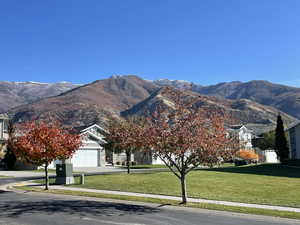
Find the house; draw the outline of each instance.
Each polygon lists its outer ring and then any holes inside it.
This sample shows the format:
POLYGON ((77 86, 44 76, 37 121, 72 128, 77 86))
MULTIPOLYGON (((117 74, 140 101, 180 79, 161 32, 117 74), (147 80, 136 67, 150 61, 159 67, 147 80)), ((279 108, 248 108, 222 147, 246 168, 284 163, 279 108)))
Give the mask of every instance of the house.
POLYGON ((243 149, 253 149, 252 142, 253 133, 252 130, 248 129, 246 126, 242 125, 230 125, 232 126, 228 127, 227 131, 232 134, 237 135, 239 142, 243 149))
POLYGON ((0 114, 0 144, 4 143, 8 138, 8 129, 7 131, 8 125, 8 120, 9 120, 7 115, 5 114, 0 114))
MULTIPOLYGON (((262 133, 257 133, 252 139, 253 146, 255 150, 255 151, 259 156, 259 160, 260 162, 269 163, 278 163, 279 161, 279 160, 276 153, 274 149, 270 147, 271 148, 263 150, 258 147, 259 146, 259 142, 263 140, 264 138, 264 134, 266 131, 262 133)), ((271 131, 267 131, 268 134, 271 131)))
MULTIPOLYGON (((95 124, 94 125, 84 128, 79 128, 77 129, 79 133, 82 138, 82 146, 78 149, 70 160, 70 161, 73 165, 73 167, 104 167, 106 164, 106 154, 105 150, 101 145, 105 143, 104 138, 102 134, 104 130, 99 125, 95 124)), ((60 160, 56 160, 48 166, 50 167, 48 168, 55 168, 56 164, 60 164, 61 162, 60 160)))
MULTIPOLYGON (((252 142, 253 132, 245 126, 243 125, 234 125, 227 128, 228 133, 232 134, 233 135, 237 135, 242 149, 253 149, 252 142)), ((134 157, 135 161, 139 164, 148 164, 157 165, 164 164, 164 163, 160 158, 155 156, 150 152, 135 152, 134 157)))
POLYGON ((288 137, 289 146, 290 152, 290 158, 293 159, 300 159, 300 122, 297 122, 286 129, 286 130, 288 137))
POLYGON ((150 152, 140 152, 138 151, 134 153, 134 160, 139 164, 156 165, 163 165, 164 163, 159 157, 155 156, 150 152))

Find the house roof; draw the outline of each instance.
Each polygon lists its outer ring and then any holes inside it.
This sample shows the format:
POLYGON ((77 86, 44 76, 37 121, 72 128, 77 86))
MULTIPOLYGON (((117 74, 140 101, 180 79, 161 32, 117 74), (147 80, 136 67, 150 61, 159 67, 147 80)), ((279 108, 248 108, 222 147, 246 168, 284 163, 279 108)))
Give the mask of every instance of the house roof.
POLYGON ((229 128, 232 129, 239 129, 243 127, 245 125, 230 125, 229 128))
POLYGON ((83 132, 84 132, 95 127, 103 131, 105 131, 103 128, 96 124, 92 124, 94 125, 89 126, 82 130, 80 131, 83 132))
POLYGON ((0 119, 9 119, 8 115, 5 113, 4 114, 0 114, 0 119))
POLYGON ((300 125, 300 121, 298 120, 296 121, 290 125, 284 130, 287 131, 288 131, 288 130, 297 126, 300 125))
POLYGON ((74 127, 73 130, 77 133, 81 133, 91 129, 95 127, 98 129, 103 131, 106 132, 105 129, 104 129, 100 126, 97 124, 93 124, 91 125, 74 127))
POLYGON ((106 143, 105 139, 104 141, 103 138, 104 138, 103 135, 99 136, 101 135, 97 135, 92 132, 91 131, 92 128, 96 128, 102 131, 106 131, 103 128, 96 124, 94 124, 92 125, 87 127, 81 130, 80 129, 80 134, 81 136, 86 135, 88 135, 103 143, 106 143))
POLYGON ((107 141, 103 140, 103 138, 94 134, 89 131, 84 131, 86 132, 83 132, 79 135, 81 136, 85 135, 89 135, 97 140, 103 144, 107 143, 105 142, 107 141))
POLYGON ((231 125, 226 129, 233 132, 238 132, 243 128, 244 128, 250 132, 253 133, 253 131, 245 126, 246 125, 231 125))

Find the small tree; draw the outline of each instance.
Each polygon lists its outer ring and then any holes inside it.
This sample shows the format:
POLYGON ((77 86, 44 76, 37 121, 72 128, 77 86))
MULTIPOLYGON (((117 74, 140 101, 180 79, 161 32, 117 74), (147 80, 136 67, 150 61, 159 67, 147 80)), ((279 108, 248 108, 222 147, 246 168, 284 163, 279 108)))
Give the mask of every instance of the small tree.
POLYGON ((275 131, 271 131, 269 132, 265 133, 261 136, 263 137, 259 139, 255 142, 254 146, 260 148, 262 150, 266 150, 275 149, 275 131))
POLYGON ((141 122, 141 120, 134 118, 128 118, 124 119, 112 119, 108 122, 107 133, 105 134, 106 138, 105 139, 107 143, 105 144, 105 148, 110 150, 116 153, 125 152, 126 156, 126 160, 127 172, 129 175, 130 171, 130 162, 131 154, 141 149, 142 145, 143 137, 142 138, 143 132, 141 122))
POLYGON ((165 107, 151 117, 145 136, 145 147, 150 146, 153 154, 159 157, 164 163, 175 175, 179 179, 181 184, 182 204, 187 202, 186 175, 201 164, 210 166, 217 163, 222 159, 224 160, 233 159, 238 146, 238 143, 235 137, 230 137, 224 128, 224 124, 226 117, 220 112, 209 111, 204 109, 200 110, 197 106, 198 97, 190 99, 183 95, 183 92, 166 88, 164 93, 170 95, 174 102, 173 109, 168 113, 165 107))
POLYGON ((285 135, 283 122, 280 113, 277 118, 277 124, 275 132, 275 150, 277 155, 280 160, 281 163, 285 163, 289 158, 289 150, 287 140, 285 135))
POLYGON ((30 163, 40 166, 44 165, 45 169, 45 190, 48 190, 49 185, 48 168, 49 164, 54 160, 59 159, 66 159, 72 156, 75 152, 81 145, 81 140, 80 135, 70 134, 68 130, 63 129, 59 127, 57 123, 33 122, 27 122, 17 127, 14 132, 9 138, 8 143, 8 147, 14 152, 17 157, 25 160, 30 163))

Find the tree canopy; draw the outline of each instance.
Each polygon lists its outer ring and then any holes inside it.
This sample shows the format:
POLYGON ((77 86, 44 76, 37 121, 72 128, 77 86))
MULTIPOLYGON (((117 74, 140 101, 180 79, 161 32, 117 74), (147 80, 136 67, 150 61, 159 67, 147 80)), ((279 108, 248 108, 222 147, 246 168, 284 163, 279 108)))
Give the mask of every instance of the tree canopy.
POLYGON ((72 156, 75 152, 81 145, 81 137, 75 134, 71 134, 69 130, 63 129, 59 124, 54 122, 50 123, 42 122, 31 121, 19 125, 15 127, 14 131, 9 138, 8 142, 8 146, 14 153, 17 157, 25 160, 28 162, 39 166, 44 165, 45 169, 46 184, 45 188, 48 189, 49 182, 48 175, 48 166, 53 160, 60 159, 66 159, 72 156))
POLYGON ((217 163, 221 160, 226 160, 233 159, 235 153, 238 149, 238 142, 236 137, 231 137, 227 132, 225 128, 225 122, 229 121, 227 116, 223 112, 219 112, 197 107, 198 97, 190 99, 186 99, 182 91, 166 88, 165 90, 173 99, 174 105, 173 109, 168 112, 166 108, 162 108, 159 112, 153 115, 149 118, 147 128, 144 137, 146 137, 143 142, 146 148, 161 159, 165 164, 175 175, 181 181, 182 201, 183 205, 187 202, 186 179, 186 175, 191 171, 200 165, 206 165, 210 166, 217 163))

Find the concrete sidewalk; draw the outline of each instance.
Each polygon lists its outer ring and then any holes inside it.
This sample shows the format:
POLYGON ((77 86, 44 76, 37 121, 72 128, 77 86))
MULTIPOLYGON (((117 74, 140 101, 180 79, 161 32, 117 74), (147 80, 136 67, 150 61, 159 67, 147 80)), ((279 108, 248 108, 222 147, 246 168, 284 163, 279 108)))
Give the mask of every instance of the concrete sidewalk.
MULTIPOLYGON (((136 197, 152 198, 161 199, 180 201, 181 201, 181 197, 152 194, 137 193, 131 192, 112 191, 106 190, 91 189, 85 188, 80 188, 65 186, 55 185, 51 185, 49 189, 62 190, 78 191, 82 192, 97 193, 115 195, 131 196, 136 197)), ((231 206, 232 206, 255 208, 272 210, 285 211, 292 212, 296 212, 300 213, 300 208, 286 207, 280 206, 264 205, 258 204, 244 203, 225 201, 214 200, 200 199, 192 198, 188 198, 188 202, 195 203, 207 203, 231 206)), ((36 186, 36 184, 31 183, 27 182, 23 182, 23 183, 18 184, 18 186, 29 185, 33 185, 37 187, 43 188, 43 186, 36 186)))

